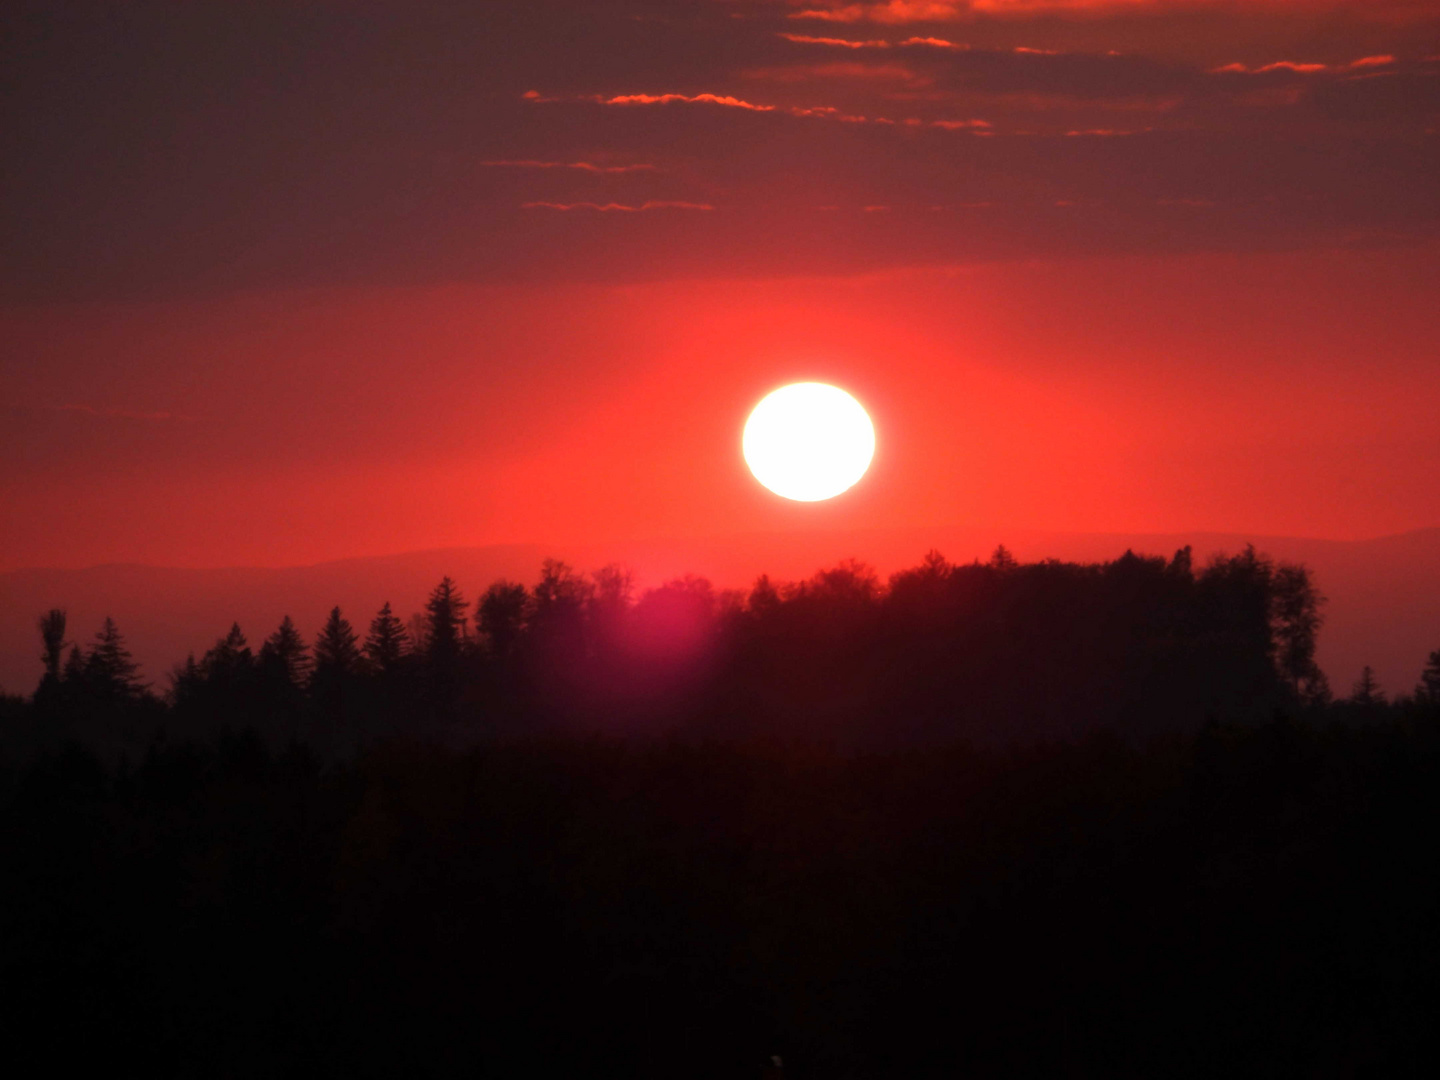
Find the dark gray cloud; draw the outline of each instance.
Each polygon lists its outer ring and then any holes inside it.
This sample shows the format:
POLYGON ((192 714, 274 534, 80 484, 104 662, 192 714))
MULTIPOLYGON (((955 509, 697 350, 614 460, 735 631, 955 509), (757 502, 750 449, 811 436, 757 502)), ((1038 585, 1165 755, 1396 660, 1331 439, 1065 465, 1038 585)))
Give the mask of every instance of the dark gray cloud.
POLYGON ((1304 12, 1137 4, 1077 20, 1070 11, 1030 11, 1021 19, 970 12, 930 28, 960 48, 902 44, 930 25, 794 20, 785 4, 551 2, 309 5, 253 3, 7 5, 3 20, 3 120, 0 125, 0 297, 13 301, 174 295, 280 285, 824 272, 1062 251, 1103 252, 1304 245, 1340 236, 1392 241, 1432 230, 1440 214, 1440 67, 1433 5, 1407 4, 1405 21, 1367 21, 1346 8, 1326 30, 1304 12), (537 213, 536 206, 712 206, 706 213, 537 213), (792 40, 805 35, 891 43, 863 49, 792 40), (1395 63, 1346 67, 1376 55, 1395 55, 1395 63))

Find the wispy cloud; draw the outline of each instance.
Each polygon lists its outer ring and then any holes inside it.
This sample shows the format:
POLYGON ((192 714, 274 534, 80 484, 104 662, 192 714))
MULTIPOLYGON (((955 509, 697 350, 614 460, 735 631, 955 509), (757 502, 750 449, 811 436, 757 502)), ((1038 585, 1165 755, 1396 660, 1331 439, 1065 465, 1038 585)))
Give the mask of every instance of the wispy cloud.
POLYGON ((611 202, 603 204, 585 201, 572 203, 564 203, 544 201, 522 203, 522 209, 542 209, 560 211, 586 210, 605 213, 610 212, 633 213, 661 209, 673 209, 707 211, 715 210, 711 204, 680 201, 648 201, 638 205, 630 205, 611 202))
MULTIPOLYGON (((846 112, 834 106, 782 106, 754 103, 728 95, 703 94, 689 95, 674 93, 655 94, 638 93, 622 95, 586 95, 570 99, 544 98, 527 94, 527 100, 550 102, 562 101, 589 102, 612 106, 642 106, 667 105, 675 102, 716 104, 758 113, 773 113, 804 118, 831 120, 844 123, 912 127, 931 127, 953 131, 967 131, 973 134, 990 134, 991 123, 981 119, 927 121, 916 118, 898 120, 883 116, 870 116, 846 112)), ((865 75, 883 74, 888 77, 908 73, 905 69, 892 66, 879 69, 865 68, 861 65, 846 65, 846 74, 853 74, 849 68, 863 69, 865 75)), ((487 164, 531 165, 531 162, 496 162, 487 164)), ((553 167, 577 167, 556 162, 553 167)), ((595 204, 578 203, 568 205, 590 207, 595 204)), ((532 163, 542 167, 551 167, 550 163, 532 163)), ((534 203, 525 205, 548 206, 553 204, 534 203)), ((826 69, 827 74, 833 75, 837 72, 826 69)), ((626 209, 615 204, 614 209, 626 209)))
POLYGON ((561 162, 524 159, 520 160, 491 160, 480 163, 486 167, 502 167, 536 169, 565 169, 585 171, 600 174, 619 174, 640 171, 651 171, 657 167, 652 164, 634 164, 611 166, 604 166, 585 161, 571 162, 561 162))
POLYGON ((795 43, 847 49, 852 50, 926 47, 949 50, 962 50, 969 49, 967 45, 936 37, 912 37, 896 42, 881 39, 863 40, 855 40, 831 37, 805 35, 782 32, 777 36, 795 43))
POLYGON ((1344 64, 1332 65, 1316 62, 1299 62, 1284 60, 1258 66, 1249 66, 1238 62, 1228 64, 1212 69, 1213 74, 1259 74, 1286 71, 1303 74, 1312 74, 1330 71, 1341 72, 1388 66, 1397 63, 1396 57, 1388 54, 1362 57, 1344 64))
POLYGON ((946 21, 955 19, 970 5, 952 0, 885 0, 887 2, 838 4, 827 7, 806 9, 789 14, 790 19, 851 23, 865 21, 886 24, 901 24, 926 21, 946 21))
POLYGON ((677 93, 651 94, 641 93, 615 96, 593 95, 588 99, 607 105, 625 106, 630 105, 662 105, 674 103, 693 103, 710 104, 759 112, 774 111, 776 107, 772 105, 759 105, 728 95, 718 95, 710 93, 691 95, 677 93))
MULTIPOLYGON (((870 0, 866 2, 839 0, 811 0, 810 6, 790 13, 789 18, 845 23, 868 22, 887 24, 954 21, 973 15, 1030 17, 1051 12, 1090 12, 1102 14, 1128 8, 1163 12, 1168 9, 1208 6, 1223 8, 1236 6, 1235 0, 870 0)), ((1362 0, 1363 6, 1379 9, 1387 20, 1423 21, 1430 15, 1423 0, 1362 0)), ((1322 9, 1342 6, 1334 0, 1271 0, 1272 6, 1322 9)), ((1258 5, 1263 0, 1250 0, 1258 5)))
POLYGON ((834 120, 847 123, 870 123, 870 118, 863 115, 846 113, 836 107, 828 106, 817 106, 807 107, 795 106, 786 110, 789 114, 799 117, 804 117, 834 120))

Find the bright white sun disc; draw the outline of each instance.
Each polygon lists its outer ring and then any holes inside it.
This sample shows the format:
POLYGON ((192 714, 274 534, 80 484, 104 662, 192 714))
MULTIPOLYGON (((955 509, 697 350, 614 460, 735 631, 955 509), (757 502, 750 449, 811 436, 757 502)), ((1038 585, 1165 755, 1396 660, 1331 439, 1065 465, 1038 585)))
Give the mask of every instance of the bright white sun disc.
POLYGON ((859 402, 844 390, 822 383, 796 383, 771 392, 755 407, 745 426, 742 443, 744 459, 758 481, 773 492, 791 500, 813 502, 836 497, 859 481, 870 465, 875 449, 874 425, 859 402))

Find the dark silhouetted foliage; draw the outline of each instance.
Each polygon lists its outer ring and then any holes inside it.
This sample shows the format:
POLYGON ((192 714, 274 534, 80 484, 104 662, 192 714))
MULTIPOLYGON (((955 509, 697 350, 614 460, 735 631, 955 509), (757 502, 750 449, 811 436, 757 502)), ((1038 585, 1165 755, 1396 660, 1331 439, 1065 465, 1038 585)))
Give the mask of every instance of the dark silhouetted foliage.
POLYGON ((1350 700, 1353 704, 1363 707, 1375 707, 1385 704, 1385 695, 1379 686, 1372 669, 1369 665, 1365 665, 1353 688, 1350 700))
POLYGON ((41 693, 53 694, 59 690, 64 652, 69 643, 65 640, 67 621, 66 612, 59 609, 52 609, 40 618, 38 625, 42 639, 44 672, 41 693))
POLYGON ((339 606, 333 608, 316 642, 313 652, 313 678, 318 685, 328 680, 342 680, 356 677, 363 671, 364 659, 353 627, 342 615, 339 606))
POLYGON ((1417 698, 1428 704, 1440 706, 1440 649, 1429 653, 1426 665, 1422 672, 1420 681, 1416 691, 1417 698))
MULTIPOLYGON (((1207 721, 1265 722, 1278 710, 1294 715, 1326 707, 1331 695, 1314 660, 1322 600, 1304 567, 1275 564, 1252 549, 1196 567, 1188 548, 1168 560, 1127 553, 1108 564, 1021 563, 1001 546, 988 562, 955 566, 937 552, 883 583, 869 566, 851 560, 795 584, 759 578, 748 594, 718 592, 703 578, 685 577, 638 594, 624 568, 606 566, 592 576, 548 559, 535 586, 496 581, 477 602, 472 635, 461 590, 448 576, 431 593, 411 635, 387 602, 371 623, 364 647, 338 609, 332 611, 311 655, 289 616, 253 656, 238 625, 204 655, 174 670, 170 698, 178 732, 257 729, 276 746, 291 738, 320 740, 333 749, 389 734, 432 735, 450 743, 499 735, 591 731, 632 736, 679 732, 711 738, 778 737, 873 749, 966 739, 988 742, 1059 738, 1105 729, 1131 739, 1197 729, 1207 721)), ((52 679, 65 632, 53 613, 41 621, 51 710, 64 713, 68 701, 133 696, 140 688, 118 638, 70 659, 52 679)), ((1384 701, 1352 698, 1343 703, 1351 717, 1384 701)))
POLYGON ((403 623, 393 613, 388 600, 371 623, 364 648, 365 656, 376 673, 385 674, 397 669, 402 659, 409 651, 410 643, 403 623))
POLYGON ((137 697, 144 689, 137 679, 138 669, 113 619, 106 617, 87 656, 84 677, 88 692, 103 700, 112 701, 125 701, 137 697))
POLYGON ((262 645, 258 658, 259 667, 262 678, 272 686, 287 691, 299 691, 307 684, 313 662, 307 651, 307 646, 295 626, 290 616, 286 615, 277 629, 262 645))
POLYGON ((239 627, 174 670, 168 705, 145 691, 113 623, 63 663, 64 619, 41 619, 47 673, 31 702, 0 695, 0 988, 9 1060, 39 1060, 57 1074, 99 1053, 108 1068, 153 1075, 757 1077, 779 1055, 792 1075, 837 1077, 1422 1075, 1433 1071, 1440 968, 1440 652, 1432 656, 1415 697, 1385 700, 1368 669, 1351 697, 1331 702, 1313 660, 1321 600, 1306 572, 1247 551, 1197 568, 1188 548, 1167 559, 1127 554, 1108 564, 1020 563, 1001 548, 988 562, 954 566, 937 552, 885 582, 853 560, 789 585, 760 578, 745 596, 688 576, 639 594, 619 567, 587 575, 548 561, 534 590, 501 581, 483 593, 469 634, 463 598, 448 577, 429 597, 414 651, 388 602, 371 624, 364 651, 337 607, 309 655, 289 618, 254 657, 239 627))

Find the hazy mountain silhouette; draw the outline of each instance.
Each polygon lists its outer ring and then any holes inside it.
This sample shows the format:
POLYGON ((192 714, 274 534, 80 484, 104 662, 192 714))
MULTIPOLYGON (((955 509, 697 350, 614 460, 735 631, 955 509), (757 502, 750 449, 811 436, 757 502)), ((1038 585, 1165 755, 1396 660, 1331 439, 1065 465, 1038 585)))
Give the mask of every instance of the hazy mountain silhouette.
POLYGON ((1328 597, 1318 659, 1337 691, 1349 686, 1368 663, 1382 688, 1408 690, 1440 638, 1440 528, 1368 540, 1342 541, 1216 533, 1134 534, 1073 534, 1018 530, 904 529, 768 534, 566 545, 515 545, 427 550, 390 556, 347 559, 301 567, 188 569, 115 564, 84 569, 25 569, 0 574, 0 687, 19 694, 33 691, 43 667, 35 636, 35 614, 57 607, 66 609, 75 630, 87 635, 109 615, 120 623, 146 679, 162 684, 172 665, 190 652, 202 653, 234 620, 258 639, 291 613, 305 638, 313 639, 333 606, 367 617, 388 600, 402 620, 419 611, 435 582, 447 574, 474 594, 499 578, 530 582, 544 558, 552 555, 584 570, 619 562, 633 569, 637 586, 655 585, 686 573, 702 574, 718 587, 748 587, 762 571, 776 581, 799 580, 853 555, 875 566, 882 575, 913 564, 925 551, 936 547, 955 563, 985 558, 1002 542, 1020 559, 1106 560, 1125 550, 1167 556, 1190 544, 1198 562, 1217 552, 1238 553, 1248 542, 1277 559, 1309 565, 1321 592, 1328 597))

